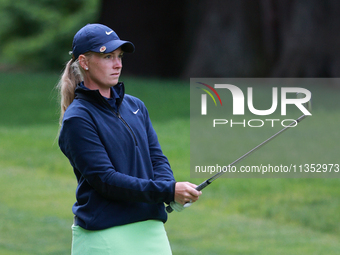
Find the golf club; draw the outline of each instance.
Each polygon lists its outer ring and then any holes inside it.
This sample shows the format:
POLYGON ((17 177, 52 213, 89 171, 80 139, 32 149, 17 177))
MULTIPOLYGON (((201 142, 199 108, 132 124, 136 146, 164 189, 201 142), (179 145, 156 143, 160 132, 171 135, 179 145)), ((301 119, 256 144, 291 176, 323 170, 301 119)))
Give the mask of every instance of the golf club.
MULTIPOLYGON (((304 114, 298 118, 290 124, 279 131, 258 145, 233 162, 227 166, 223 167, 222 171, 221 171, 210 178, 206 180, 196 187, 196 190, 200 191, 202 190, 209 185, 215 180, 220 177, 225 173, 228 171, 225 171, 225 170, 236 164, 264 145, 285 131, 289 128, 293 126, 295 126, 300 122, 308 116, 304 114)), ((175 209, 173 208, 178 208, 178 204, 176 207, 176 203, 177 202, 173 201, 166 207, 166 211, 170 213, 175 209)), ((311 100, 308 101, 308 102, 304 104, 305 108, 310 111, 311 109, 311 100)), ((189 207, 192 203, 186 203, 186 204, 182 206, 185 208, 189 207)), ((300 94, 302 93, 298 93, 296 98, 303 98, 303 95, 300 94)))

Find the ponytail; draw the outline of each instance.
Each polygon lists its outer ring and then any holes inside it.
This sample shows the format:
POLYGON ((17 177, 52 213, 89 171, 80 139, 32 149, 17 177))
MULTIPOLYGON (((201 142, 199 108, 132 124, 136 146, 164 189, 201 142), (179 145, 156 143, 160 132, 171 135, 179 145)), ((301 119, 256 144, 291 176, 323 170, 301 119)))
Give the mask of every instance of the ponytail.
POLYGON ((83 70, 80 66, 78 60, 75 60, 71 59, 66 65, 63 73, 57 85, 57 89, 58 89, 60 97, 60 111, 61 109, 59 123, 61 125, 64 114, 69 105, 71 104, 75 97, 75 89, 77 85, 78 84, 83 81, 83 70))

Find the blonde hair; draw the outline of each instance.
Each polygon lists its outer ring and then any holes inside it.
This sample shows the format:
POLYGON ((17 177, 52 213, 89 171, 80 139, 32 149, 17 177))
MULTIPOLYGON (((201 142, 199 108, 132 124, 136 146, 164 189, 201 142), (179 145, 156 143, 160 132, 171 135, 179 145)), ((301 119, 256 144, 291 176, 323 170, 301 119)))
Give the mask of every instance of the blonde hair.
POLYGON ((66 65, 64 70, 57 85, 57 88, 59 92, 60 102, 60 115, 59 124, 61 125, 64 114, 69 105, 71 104, 75 97, 75 89, 77 85, 78 84, 83 81, 84 74, 84 70, 81 68, 78 60, 71 59, 66 65))

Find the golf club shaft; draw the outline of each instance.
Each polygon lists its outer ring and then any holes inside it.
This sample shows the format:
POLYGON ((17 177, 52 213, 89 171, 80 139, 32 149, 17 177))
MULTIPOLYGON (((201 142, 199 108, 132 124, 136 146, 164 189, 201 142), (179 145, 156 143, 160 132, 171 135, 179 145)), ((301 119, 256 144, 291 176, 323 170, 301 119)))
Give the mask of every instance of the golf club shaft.
MULTIPOLYGON (((232 166, 236 164, 242 160, 261 147, 291 127, 294 126, 301 121, 306 117, 306 115, 302 115, 297 119, 290 124, 279 131, 255 147, 239 158, 227 166, 223 167, 221 171, 205 181, 196 187, 196 190, 200 191, 202 190, 209 185, 215 180, 228 171, 225 171, 232 166)), ((170 214, 173 210, 170 205, 166 207, 166 211, 170 214)))
POLYGON ((225 169, 229 168, 245 158, 258 149, 288 129, 301 121, 307 116, 305 115, 303 115, 301 116, 290 124, 279 131, 255 147, 227 166, 224 167, 221 172, 218 173, 213 176, 196 187, 196 189, 200 191, 201 190, 218 178, 225 173, 226 173, 225 169), (207 182, 207 185, 203 185, 203 184, 207 182))

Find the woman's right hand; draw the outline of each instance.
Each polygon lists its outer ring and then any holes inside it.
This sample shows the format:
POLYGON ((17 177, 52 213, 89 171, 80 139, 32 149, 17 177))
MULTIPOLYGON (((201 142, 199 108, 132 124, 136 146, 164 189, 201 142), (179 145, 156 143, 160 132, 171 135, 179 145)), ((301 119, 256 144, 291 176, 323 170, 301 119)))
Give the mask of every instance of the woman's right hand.
POLYGON ((175 202, 179 203, 183 205, 187 203, 192 203, 198 200, 200 195, 202 194, 202 192, 195 189, 197 186, 197 185, 187 182, 177 182, 175 185, 175 202))

